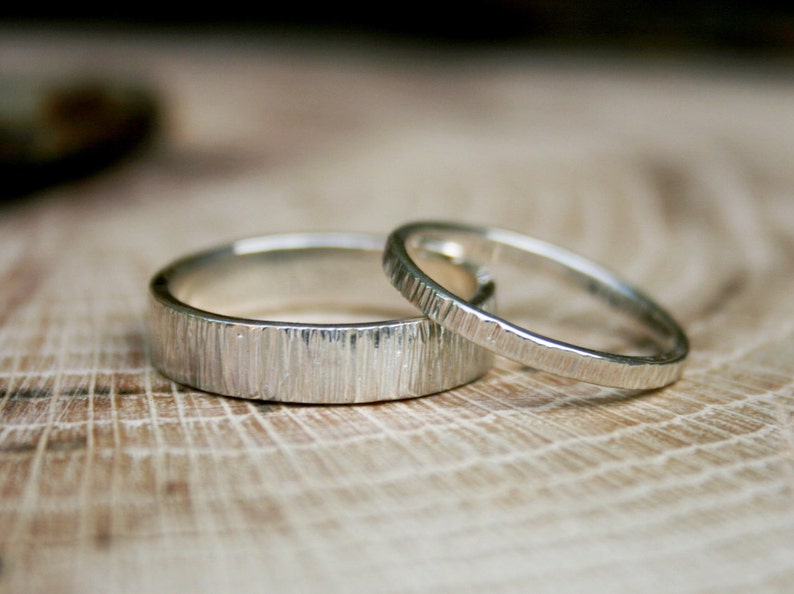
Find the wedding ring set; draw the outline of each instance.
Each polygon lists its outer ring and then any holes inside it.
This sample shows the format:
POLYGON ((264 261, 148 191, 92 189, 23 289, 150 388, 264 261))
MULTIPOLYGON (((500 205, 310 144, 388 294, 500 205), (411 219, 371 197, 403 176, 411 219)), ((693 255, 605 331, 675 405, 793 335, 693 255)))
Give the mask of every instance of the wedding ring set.
POLYGON ((404 225, 385 238, 363 234, 335 233, 284 234, 245 239, 180 259, 158 272, 150 282, 150 314, 151 354, 154 366, 176 382, 213 393, 262 400, 317 404, 374 402, 421 396, 444 391, 477 379, 491 368, 495 353, 535 369, 586 382, 624 389, 660 388, 679 379, 689 350, 686 336, 674 319, 651 299, 602 266, 551 244, 508 230, 431 221, 404 225), (641 325, 652 336, 654 354, 626 355, 585 348, 533 332, 496 315, 495 298, 500 283, 490 270, 497 261, 508 261, 522 269, 540 262, 562 272, 577 285, 641 325))

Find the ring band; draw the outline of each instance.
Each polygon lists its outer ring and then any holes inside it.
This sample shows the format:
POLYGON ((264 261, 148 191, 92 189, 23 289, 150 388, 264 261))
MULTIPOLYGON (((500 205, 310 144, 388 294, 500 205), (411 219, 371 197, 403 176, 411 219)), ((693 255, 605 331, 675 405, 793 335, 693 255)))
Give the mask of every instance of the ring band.
MULTIPOLYGON (((209 392, 246 398, 301 403, 360 403, 425 395, 446 390, 478 378, 490 368, 494 355, 421 316, 411 317, 410 310, 378 270, 385 239, 369 235, 328 233, 272 235, 242 240, 179 260, 155 274, 150 284, 150 314, 151 354, 154 365, 173 380, 209 392), (395 320, 324 324, 290 321, 273 321, 273 311, 315 311, 327 307, 346 307, 355 314, 376 308, 381 315, 390 298, 394 300, 395 320)), ((485 311, 493 305, 493 286, 483 272, 439 254, 427 264, 485 311)))
POLYGON ((435 322, 469 340, 498 354, 543 371, 599 385, 631 389, 650 389, 664 386, 680 378, 689 348, 685 334, 672 317, 644 294, 601 266, 556 246, 507 230, 447 223, 422 222, 401 226, 388 237, 383 263, 385 272, 400 293, 435 322), (447 253, 456 253, 467 260, 486 267, 501 257, 519 265, 540 258, 561 268, 583 287, 612 306, 625 312, 651 330, 662 353, 648 356, 621 355, 580 347, 537 334, 494 315, 460 297, 433 278, 418 265, 411 254, 421 248, 423 253, 442 245, 447 253))

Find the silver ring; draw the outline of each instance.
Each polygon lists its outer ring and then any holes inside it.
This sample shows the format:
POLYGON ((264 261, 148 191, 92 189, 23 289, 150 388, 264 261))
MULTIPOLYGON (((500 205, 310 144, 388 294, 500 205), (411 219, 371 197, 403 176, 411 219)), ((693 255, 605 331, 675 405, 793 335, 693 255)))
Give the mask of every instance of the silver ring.
MULTIPOLYGON (((171 379, 208 392, 255 399, 303 403, 359 403, 419 396, 446 390, 478 378, 490 368, 494 355, 419 315, 411 317, 411 311, 378 270, 385 239, 369 235, 328 233, 276 235, 242 240, 181 259, 155 274, 150 284, 150 314, 151 354, 154 365, 171 379), (345 316, 377 312, 387 320, 323 323, 294 321, 302 313, 311 316, 329 310, 345 316), (290 321, 274 319, 274 311, 290 321)), ((489 309, 493 301, 493 287, 485 273, 441 255, 425 263, 480 307, 489 309)))
POLYGON ((498 354, 540 370, 594 384, 631 389, 650 389, 665 386, 680 378, 689 348, 685 334, 672 317, 648 297, 605 268, 556 246, 508 230, 444 223, 422 222, 401 226, 389 236, 384 254, 383 268, 393 284, 403 296, 435 322, 469 340, 498 354), (560 268, 590 292, 639 321, 652 332, 654 341, 662 352, 654 355, 621 355, 581 347, 537 334, 494 315, 458 295, 440 279, 436 280, 419 266, 412 255, 439 248, 486 267, 501 257, 520 265, 539 258, 560 268))

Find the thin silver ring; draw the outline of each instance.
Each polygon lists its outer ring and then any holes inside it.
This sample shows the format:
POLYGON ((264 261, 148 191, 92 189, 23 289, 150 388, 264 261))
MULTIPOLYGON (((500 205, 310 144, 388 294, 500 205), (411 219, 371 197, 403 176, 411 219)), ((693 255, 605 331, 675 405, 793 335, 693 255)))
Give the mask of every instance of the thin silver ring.
POLYGON ((406 299, 443 327, 493 352, 537 369, 566 377, 600 385, 632 389, 650 389, 665 386, 680 378, 689 349, 687 337, 673 318, 651 299, 610 271, 584 258, 551 244, 509 230, 436 222, 420 222, 402 226, 391 233, 384 251, 383 268, 393 284, 406 299), (612 306, 624 311, 650 329, 662 353, 648 356, 615 354, 581 347, 537 334, 503 319, 460 297, 422 270, 408 251, 440 248, 485 267, 498 258, 508 258, 519 265, 539 258, 560 268, 586 289, 612 306))
MULTIPOLYGON (((493 354, 420 316, 413 317, 378 268, 386 238, 362 234, 314 233, 276 235, 242 240, 178 260, 157 273, 150 282, 150 317, 151 353, 153 364, 172 380, 209 392, 254 399, 302 403, 361 403, 426 395, 452 388, 480 377, 492 366, 493 354), (327 305, 380 310, 391 298, 402 310, 394 319, 333 324, 267 320, 272 311, 285 307, 319 311, 327 305)), ((432 262, 447 280, 458 284, 478 306, 488 310, 493 302, 493 285, 484 273, 441 256, 432 262)))

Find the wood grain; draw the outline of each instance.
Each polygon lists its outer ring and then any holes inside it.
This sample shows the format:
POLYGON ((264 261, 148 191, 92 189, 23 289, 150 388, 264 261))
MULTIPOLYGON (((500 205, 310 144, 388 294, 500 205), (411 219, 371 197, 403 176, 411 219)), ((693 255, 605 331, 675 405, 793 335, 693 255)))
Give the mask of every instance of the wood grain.
MULTIPOLYGON (((142 39, 7 32, 0 35, 4 70, 125 72, 146 77, 161 94, 171 117, 158 150, 106 173, 0 209, 0 592, 785 592, 794 578, 794 142, 794 101, 790 71, 752 64, 556 56, 535 53, 429 56, 374 47, 333 46, 284 40, 142 39), (328 407, 253 403, 189 390, 165 380, 149 365, 144 324, 147 279, 174 256, 253 233, 322 230, 384 231, 417 218, 441 218, 504 226, 544 238, 609 265, 655 296, 682 321, 692 339, 693 355, 683 380, 666 389, 645 393, 611 390, 557 378, 501 360, 482 380, 436 396, 368 406, 328 407)), ((529 295, 554 323, 576 319, 577 311, 528 277, 500 285, 508 305, 529 295)))

